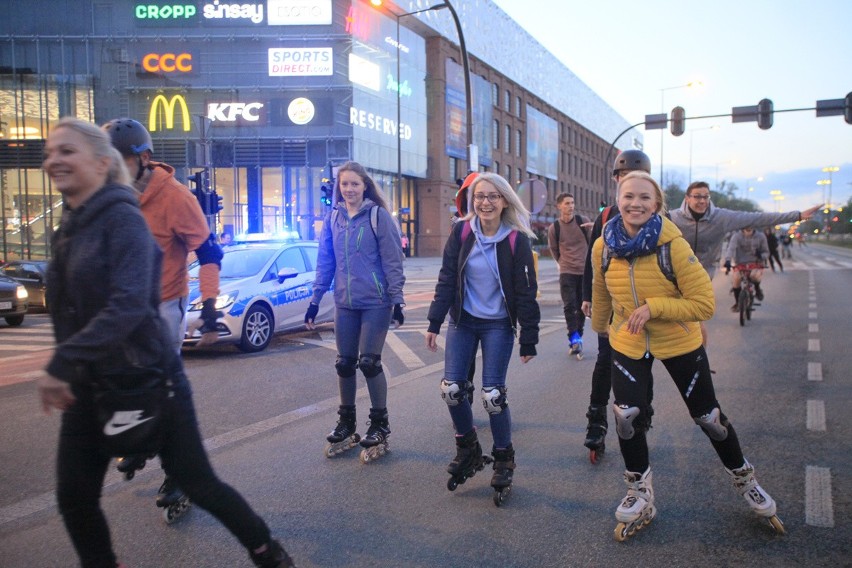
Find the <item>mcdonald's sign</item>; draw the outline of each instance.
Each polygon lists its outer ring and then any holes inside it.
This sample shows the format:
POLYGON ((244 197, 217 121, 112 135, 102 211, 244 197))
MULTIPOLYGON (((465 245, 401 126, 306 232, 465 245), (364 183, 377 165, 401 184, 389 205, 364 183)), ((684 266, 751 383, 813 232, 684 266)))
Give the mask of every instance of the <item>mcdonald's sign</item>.
POLYGON ((151 105, 149 113, 148 129, 151 133, 160 130, 173 130, 175 119, 175 107, 179 104, 181 108, 181 115, 183 130, 187 132, 191 130, 190 116, 187 103, 183 95, 174 95, 168 100, 165 95, 159 94, 154 99, 151 105), (161 128, 165 122, 165 128, 161 128), (162 113, 159 111, 162 106, 162 113))

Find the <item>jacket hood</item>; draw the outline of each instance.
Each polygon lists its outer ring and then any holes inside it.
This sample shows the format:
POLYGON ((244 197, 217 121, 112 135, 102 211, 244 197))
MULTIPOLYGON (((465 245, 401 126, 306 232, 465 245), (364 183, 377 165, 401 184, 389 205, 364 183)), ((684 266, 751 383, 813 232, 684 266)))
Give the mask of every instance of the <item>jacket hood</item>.
POLYGON ((167 187, 173 181, 177 181, 174 177, 175 168, 167 164, 156 162, 151 162, 150 176, 144 188, 139 197, 139 200, 144 203, 152 199, 167 187))
POLYGON ((482 234, 479 217, 474 216, 471 221, 471 227, 473 231, 477 236, 480 242, 484 244, 496 243, 501 241, 512 232, 512 228, 503 221, 495 234, 496 235, 488 236, 482 234))
POLYGON ((88 224, 104 210, 117 203, 127 203, 138 209, 139 203, 135 190, 127 186, 108 183, 83 204, 74 210, 72 212, 73 221, 75 225, 84 226, 88 224))
POLYGON ((682 237, 682 232, 673 222, 664 216, 662 218, 663 224, 661 233, 657 245, 662 245, 670 242, 677 238, 682 237))

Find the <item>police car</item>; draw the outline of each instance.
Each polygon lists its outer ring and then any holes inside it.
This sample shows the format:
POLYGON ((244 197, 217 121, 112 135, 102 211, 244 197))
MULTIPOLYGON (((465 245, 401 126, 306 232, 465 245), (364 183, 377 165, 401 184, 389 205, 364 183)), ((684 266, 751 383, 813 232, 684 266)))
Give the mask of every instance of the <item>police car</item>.
MULTIPOLYGON (((224 315, 217 320, 219 343, 235 343, 243 352, 258 352, 268 347, 274 333, 303 327, 305 314, 311 298, 318 252, 318 242, 258 234, 235 238, 234 243, 224 247, 220 275, 220 293, 216 301, 216 309, 224 315)), ((198 276, 199 266, 197 261, 190 265, 190 290, 187 315, 188 329, 193 329, 192 323, 201 317, 202 301, 200 297, 198 276)), ((327 293, 322 299, 316 319, 317 323, 333 321, 334 309, 333 294, 327 293)), ((183 346, 192 346, 200 340, 201 334, 197 329, 185 335, 183 346)))

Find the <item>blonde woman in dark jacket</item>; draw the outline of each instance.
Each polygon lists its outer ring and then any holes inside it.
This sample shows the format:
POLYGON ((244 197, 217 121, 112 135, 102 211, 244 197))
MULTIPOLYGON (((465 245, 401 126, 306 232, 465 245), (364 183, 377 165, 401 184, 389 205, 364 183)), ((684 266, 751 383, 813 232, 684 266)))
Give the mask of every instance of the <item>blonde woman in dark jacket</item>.
POLYGON ((494 470, 491 483, 495 490, 495 502, 498 506, 511 487, 515 464, 511 433, 511 419, 507 397, 506 376, 516 336, 520 344, 520 358, 525 364, 536 355, 540 315, 536 299, 537 285, 530 239, 534 235, 529 227, 529 214, 507 181, 495 173, 480 173, 472 184, 468 196, 468 213, 454 228, 446 244, 434 298, 428 313, 427 349, 437 351, 437 336, 448 312, 452 320, 447 329, 444 378, 441 382, 442 396, 448 406, 456 433, 457 455, 447 469, 452 476, 447 486, 451 491, 491 460, 483 456, 474 426, 471 404, 468 397, 468 373, 480 343, 482 348, 482 400, 489 417, 494 444, 492 451, 494 470))
POLYGON ((721 409, 716 397, 698 322, 712 317, 715 305, 710 278, 674 223, 663 217, 664 201, 660 186, 646 172, 631 172, 620 180, 617 194, 619 213, 605 225, 602 236, 593 246, 592 259, 593 270, 592 325, 596 333, 608 333, 613 352, 612 379, 616 428, 626 469, 624 476, 628 491, 615 513, 618 522, 614 537, 621 542, 650 522, 656 514, 647 439, 649 394, 653 361, 658 357, 672 377, 693 419, 706 434, 737 489, 755 513, 768 520, 777 531, 783 532, 783 526, 776 515, 776 503, 757 483, 752 465, 744 458, 735 430, 721 409), (667 247, 674 280, 670 280, 660 267, 662 247, 667 247))

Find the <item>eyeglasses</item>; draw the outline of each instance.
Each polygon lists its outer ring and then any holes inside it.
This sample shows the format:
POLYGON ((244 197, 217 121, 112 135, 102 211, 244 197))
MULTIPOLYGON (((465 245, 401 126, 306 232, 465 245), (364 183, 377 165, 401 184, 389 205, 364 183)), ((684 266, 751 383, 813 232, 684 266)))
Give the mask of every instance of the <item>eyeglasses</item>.
POLYGON ((693 194, 688 196, 689 197, 696 200, 701 201, 706 201, 710 199, 710 194, 704 195, 693 194))
POLYGON ((494 204, 498 202, 503 196, 498 193, 494 193, 490 194, 473 194, 473 201, 476 203, 481 203, 487 199, 489 203, 494 204))

